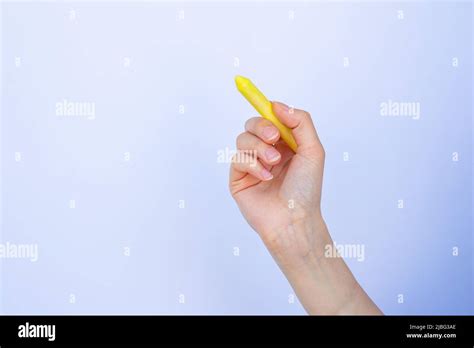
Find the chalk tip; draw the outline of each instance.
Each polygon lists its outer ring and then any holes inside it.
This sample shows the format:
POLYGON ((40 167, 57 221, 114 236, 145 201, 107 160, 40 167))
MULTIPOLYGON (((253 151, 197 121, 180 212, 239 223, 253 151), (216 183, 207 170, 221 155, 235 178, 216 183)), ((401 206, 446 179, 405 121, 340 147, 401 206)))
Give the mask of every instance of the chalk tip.
POLYGON ((252 82, 247 78, 239 75, 236 75, 235 77, 235 81, 237 88, 239 88, 247 85, 252 82))

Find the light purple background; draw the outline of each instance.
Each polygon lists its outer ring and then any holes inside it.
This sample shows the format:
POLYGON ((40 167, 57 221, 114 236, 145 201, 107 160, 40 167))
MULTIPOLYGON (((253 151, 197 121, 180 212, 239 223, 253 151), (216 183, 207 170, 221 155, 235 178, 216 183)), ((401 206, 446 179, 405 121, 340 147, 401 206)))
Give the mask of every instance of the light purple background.
POLYGON ((335 242, 365 245, 365 262, 348 258, 347 263, 368 293, 386 314, 473 314, 472 126, 472 4, 468 2, 405 3, 349 2, 249 2, 178 3, 168 2, 48 2, 1 3, 1 81, 1 242, 38 243, 40 255, 36 264, 26 259, 1 259, 1 313, 83 313, 304 314, 301 304, 287 301, 293 291, 259 239, 240 214, 227 189, 228 164, 217 163, 218 151, 233 147, 246 119, 256 114, 234 88, 234 74, 249 76, 271 98, 311 111, 327 154, 323 193, 323 213, 335 242), (96 120, 78 117, 62 118, 55 114, 55 104, 64 99, 96 102, 96 120), (421 119, 380 116, 380 103, 389 100, 421 103, 421 119), (15 162, 14 152, 22 152, 22 162, 15 162), (452 162, 452 152, 459 152, 459 162, 452 162), (452 67, 452 58, 458 57, 459 67, 452 67), (76 209, 69 209, 70 199, 76 200, 76 209), (124 247, 129 247, 132 255, 124 257, 124 247), (130 152, 131 161, 124 161, 124 152, 130 152), (404 200, 404 209, 397 208, 399 198, 404 200), (21 57, 21 67, 15 66, 15 57, 21 57), (179 294, 185 294, 185 304, 179 303, 179 294), (179 200, 185 200, 185 209, 178 208, 179 200), (234 247, 240 248, 240 256, 233 256, 234 247), (349 161, 343 161, 343 152, 349 152, 349 161), (453 247, 459 247, 459 256, 453 256, 453 247), (404 295, 404 303, 398 303, 398 294, 404 295), (77 298, 74 304, 69 302, 71 293, 77 298), (123 66, 127 56, 132 64, 123 66))

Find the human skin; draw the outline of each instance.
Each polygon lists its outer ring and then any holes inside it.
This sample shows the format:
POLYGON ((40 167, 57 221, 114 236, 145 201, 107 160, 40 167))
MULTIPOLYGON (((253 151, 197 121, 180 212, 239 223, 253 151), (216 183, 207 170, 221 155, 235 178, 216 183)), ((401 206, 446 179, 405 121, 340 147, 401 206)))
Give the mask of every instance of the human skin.
POLYGON ((325 257, 325 247, 333 242, 323 218, 320 207, 325 155, 324 149, 320 141, 310 115, 306 111, 290 108, 283 103, 272 102, 273 111, 283 124, 290 128, 298 145, 296 154, 280 139, 279 131, 271 122, 260 117, 250 118, 245 125, 245 132, 237 136, 237 146, 240 156, 231 164, 229 183, 230 192, 238 205, 241 212, 251 226, 258 234, 288 280, 306 311, 310 314, 380 315, 382 313, 358 283, 341 257, 325 257))

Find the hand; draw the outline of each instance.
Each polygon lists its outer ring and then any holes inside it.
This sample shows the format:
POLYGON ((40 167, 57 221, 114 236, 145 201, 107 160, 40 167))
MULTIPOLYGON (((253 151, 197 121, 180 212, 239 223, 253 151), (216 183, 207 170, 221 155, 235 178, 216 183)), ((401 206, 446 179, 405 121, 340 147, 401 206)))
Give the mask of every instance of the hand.
POLYGON ((382 314, 357 282, 341 257, 325 257, 325 247, 333 243, 321 213, 320 205, 325 153, 317 134, 309 113, 302 110, 292 109, 281 103, 273 102, 272 106, 275 114, 281 122, 291 129, 298 146, 296 154, 280 139, 279 131, 271 122, 259 117, 249 119, 245 125, 246 131, 237 137, 238 152, 231 166, 229 187, 232 194, 247 221, 259 235, 289 281, 305 309, 311 314, 382 314))
POLYGON ((298 146, 296 155, 280 138, 279 131, 271 122, 260 117, 250 118, 245 125, 246 131, 237 137, 237 148, 240 152, 231 167, 230 178, 230 190, 242 213, 249 223, 258 233, 271 252, 278 255, 277 263, 292 264, 297 263, 309 254, 313 246, 312 242, 319 237, 314 235, 304 235, 298 236, 286 234, 288 226, 310 220, 316 223, 322 224, 320 205, 325 152, 317 134, 309 113, 302 110, 292 109, 281 103, 273 102, 273 111, 283 124, 291 128, 298 146), (255 157, 250 151, 256 151, 255 157))

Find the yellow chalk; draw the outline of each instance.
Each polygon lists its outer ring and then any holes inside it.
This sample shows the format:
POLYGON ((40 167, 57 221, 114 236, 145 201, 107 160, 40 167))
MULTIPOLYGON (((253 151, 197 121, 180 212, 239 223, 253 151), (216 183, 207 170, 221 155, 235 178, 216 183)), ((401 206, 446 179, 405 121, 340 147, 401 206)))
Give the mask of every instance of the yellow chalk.
POLYGON ((236 76, 235 81, 237 88, 241 93, 260 114, 264 118, 273 123, 279 130, 282 138, 295 153, 297 149, 297 144, 290 129, 280 122, 280 120, 274 115, 271 103, 255 85, 247 78, 240 76, 236 76))

